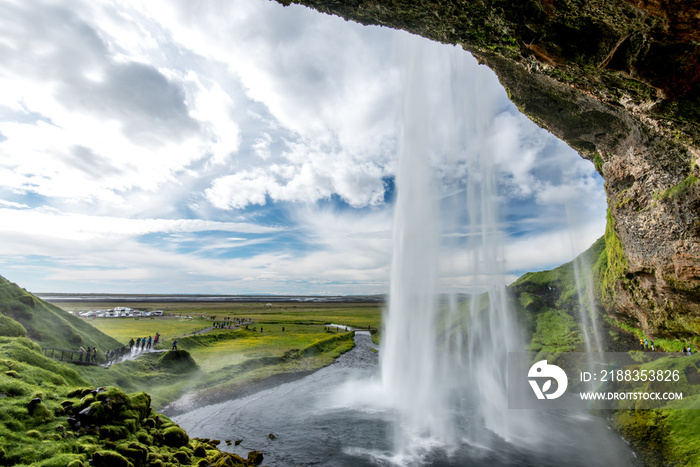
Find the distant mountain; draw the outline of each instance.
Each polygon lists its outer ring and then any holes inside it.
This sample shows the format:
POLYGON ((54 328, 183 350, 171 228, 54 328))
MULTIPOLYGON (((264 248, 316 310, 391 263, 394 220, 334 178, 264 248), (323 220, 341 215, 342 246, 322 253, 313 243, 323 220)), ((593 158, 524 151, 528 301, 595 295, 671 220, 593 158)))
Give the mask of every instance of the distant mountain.
POLYGON ((7 336, 14 337, 23 334, 22 329, 26 330, 26 336, 43 347, 55 347, 69 349, 77 349, 81 346, 97 347, 102 352, 109 349, 113 349, 123 344, 101 332, 84 320, 69 313, 37 297, 15 284, 0 276, 0 336, 7 336))

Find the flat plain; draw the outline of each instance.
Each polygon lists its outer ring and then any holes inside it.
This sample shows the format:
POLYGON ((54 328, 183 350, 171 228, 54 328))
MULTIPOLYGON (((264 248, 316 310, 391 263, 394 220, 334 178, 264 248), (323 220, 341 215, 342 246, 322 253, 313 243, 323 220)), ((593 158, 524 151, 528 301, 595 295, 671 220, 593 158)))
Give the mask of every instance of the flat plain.
POLYGON ((190 400, 199 397, 203 399, 212 394, 235 396, 241 389, 251 390, 271 379, 301 374, 315 370, 331 363, 340 355, 354 347, 351 333, 345 327, 375 331, 381 327, 383 304, 379 302, 274 302, 231 303, 187 301, 181 302, 85 301, 73 302, 62 300, 53 303, 74 314, 83 311, 112 309, 116 307, 127 307, 137 310, 163 310, 163 317, 85 318, 91 325, 126 345, 131 338, 161 335, 161 343, 155 350, 169 350, 174 339, 178 339, 178 349, 188 352, 197 367, 162 368, 156 354, 146 355, 136 361, 120 363, 105 371, 99 371, 101 379, 130 380, 135 389, 146 390, 153 396, 155 406, 162 407, 187 394, 190 400), (225 322, 232 324, 223 328, 214 326, 225 322), (237 326, 238 320, 244 321, 248 325, 237 326))

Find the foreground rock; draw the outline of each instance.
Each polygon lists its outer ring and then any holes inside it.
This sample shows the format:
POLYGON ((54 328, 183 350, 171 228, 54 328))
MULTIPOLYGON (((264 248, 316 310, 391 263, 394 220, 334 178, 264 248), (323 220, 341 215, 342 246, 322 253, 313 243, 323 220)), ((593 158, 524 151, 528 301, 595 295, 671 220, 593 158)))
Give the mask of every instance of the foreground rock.
POLYGON ((263 459, 263 454, 253 450, 246 460, 233 454, 220 451, 217 447, 219 442, 206 439, 190 439, 185 431, 166 417, 152 410, 150 396, 145 393, 127 394, 119 389, 112 387, 102 388, 80 388, 72 390, 61 400, 43 394, 30 400, 5 394, 5 408, 15 413, 16 421, 9 425, 5 419, 5 428, 24 431, 7 440, 4 448, 0 450, 0 465, 29 465, 81 467, 117 467, 168 466, 229 467, 259 465, 263 459))

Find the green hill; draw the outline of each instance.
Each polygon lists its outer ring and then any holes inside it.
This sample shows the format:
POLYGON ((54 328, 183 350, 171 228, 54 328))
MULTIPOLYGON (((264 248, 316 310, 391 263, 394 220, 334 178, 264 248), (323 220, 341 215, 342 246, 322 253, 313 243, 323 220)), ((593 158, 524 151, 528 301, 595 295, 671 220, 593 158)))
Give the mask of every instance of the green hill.
MULTIPOLYGON (((524 326, 530 343, 529 347, 532 352, 582 351, 584 342, 580 327, 580 309, 578 297, 579 288, 577 281, 574 261, 579 261, 583 268, 588 268, 588 273, 605 251, 605 239, 602 237, 576 259, 551 270, 527 273, 510 285, 509 289, 513 296, 518 314, 524 322, 524 326)), ((599 316, 603 314, 602 308, 596 306, 595 314, 599 316)))
POLYGON ((71 314, 31 294, 24 289, 0 276, 0 335, 11 337, 24 336, 23 328, 26 332, 26 337, 44 347, 53 347, 69 349, 77 349, 81 346, 86 347, 96 347, 102 351, 114 349, 122 344, 98 330, 82 319, 71 314))
MULTIPOLYGON (((119 343, 84 321, 42 300, 0 276, 0 409, 0 464, 22 467, 117 467, 236 466, 249 467, 261 463, 263 455, 256 451, 250 452, 247 459, 217 449, 218 440, 190 439, 187 433, 166 417, 152 409, 150 396, 145 393, 126 394, 124 390, 132 386, 144 387, 146 381, 152 381, 158 371, 155 354, 142 359, 123 363, 114 368, 75 366, 47 358, 42 353, 42 346, 75 349, 82 345, 104 350, 116 348, 119 343), (103 387, 110 382, 127 388, 103 387)), ((174 369, 182 372, 191 370, 180 366, 174 369)))

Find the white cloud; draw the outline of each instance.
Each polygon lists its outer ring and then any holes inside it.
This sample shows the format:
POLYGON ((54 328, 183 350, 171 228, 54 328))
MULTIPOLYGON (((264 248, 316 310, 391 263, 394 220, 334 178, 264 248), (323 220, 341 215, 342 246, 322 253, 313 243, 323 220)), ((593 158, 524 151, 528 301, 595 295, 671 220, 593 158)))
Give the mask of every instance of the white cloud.
MULTIPOLYGON (((389 59, 390 41, 367 41, 367 34, 387 37, 391 32, 348 23, 338 18, 323 17, 303 7, 282 8, 279 4, 241 1, 232 6, 229 2, 213 2, 194 8, 187 2, 148 2, 149 15, 165 27, 180 46, 200 56, 224 65, 240 79, 250 99, 264 104, 279 125, 291 134, 284 148, 275 149, 269 131, 253 138, 252 152, 265 162, 269 171, 283 163, 296 175, 270 182, 268 177, 254 177, 259 188, 266 187, 273 199, 312 202, 336 193, 355 207, 381 202, 382 178, 393 163, 396 126, 397 73, 396 64, 389 59), (343 27, 343 34, 334 34, 337 26, 343 27), (309 188, 316 182, 319 188, 309 188)), ((249 182, 241 195, 234 194, 229 204, 213 193, 222 193, 227 182, 251 181, 250 168, 238 164, 245 172, 215 181, 207 197, 216 201, 216 206, 240 207, 245 199, 260 205, 261 194, 252 195, 249 182)))
POLYGON ((265 205, 266 201, 266 195, 271 186, 275 184, 274 178, 261 169, 252 172, 244 171, 235 174, 222 177, 215 180, 210 188, 205 191, 205 197, 216 207, 222 209, 240 209, 252 204, 265 205))
POLYGON ((134 219, 103 216, 92 216, 53 211, 31 210, 23 210, 0 208, 0 217, 4 220, 0 227, 0 232, 15 232, 27 235, 39 234, 43 237, 53 237, 74 240, 84 240, 96 238, 105 238, 115 240, 125 237, 135 237, 151 233, 190 232, 211 231, 226 231, 246 233, 268 233, 280 231, 281 227, 269 227, 247 223, 221 222, 196 219, 134 219))
POLYGON ((259 157, 264 161, 270 159, 271 155, 270 149, 270 145, 272 141, 270 134, 263 132, 261 136, 256 139, 253 147, 255 154, 259 157))
POLYGON ((217 83, 213 83, 209 88, 205 88, 203 84, 190 73, 189 79, 195 80, 199 91, 195 98, 194 108, 189 112, 192 116, 205 125, 207 136, 211 139, 212 163, 225 163, 229 156, 237 152, 240 144, 240 128, 233 120, 232 108, 233 104, 231 97, 217 83))

